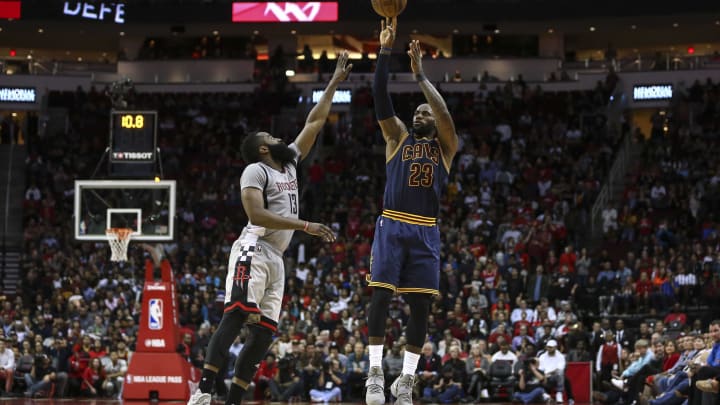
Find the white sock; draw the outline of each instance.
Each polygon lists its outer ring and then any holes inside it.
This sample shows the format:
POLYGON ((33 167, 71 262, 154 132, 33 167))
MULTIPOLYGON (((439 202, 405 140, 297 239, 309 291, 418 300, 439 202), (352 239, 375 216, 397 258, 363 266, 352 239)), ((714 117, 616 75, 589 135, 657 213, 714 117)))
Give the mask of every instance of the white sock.
POLYGON ((405 350, 404 356, 403 369, 402 374, 407 374, 414 375, 417 369, 420 356, 420 354, 413 353, 405 350))
POLYGON ((384 345, 369 345, 369 360, 370 362, 369 367, 382 367, 382 361, 384 345))

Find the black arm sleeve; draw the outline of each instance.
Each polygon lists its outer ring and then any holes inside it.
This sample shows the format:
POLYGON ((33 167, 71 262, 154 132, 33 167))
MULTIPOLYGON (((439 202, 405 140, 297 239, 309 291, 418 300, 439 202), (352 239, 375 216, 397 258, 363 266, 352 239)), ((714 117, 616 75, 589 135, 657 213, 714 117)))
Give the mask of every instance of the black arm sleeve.
POLYGON ((373 93, 376 117, 379 122, 395 116, 395 112, 393 108, 392 101, 387 89, 389 73, 390 55, 381 53, 379 53, 377 60, 375 74, 374 72, 373 93))

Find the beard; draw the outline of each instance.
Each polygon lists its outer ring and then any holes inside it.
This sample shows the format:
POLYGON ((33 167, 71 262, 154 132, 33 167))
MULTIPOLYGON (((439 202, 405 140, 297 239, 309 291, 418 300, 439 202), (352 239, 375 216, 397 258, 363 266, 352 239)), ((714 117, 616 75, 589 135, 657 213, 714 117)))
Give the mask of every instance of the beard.
POLYGON ((270 152, 272 159, 280 162, 283 167, 287 164, 294 163, 294 160, 297 156, 296 152, 287 145, 283 143, 277 143, 279 144, 267 145, 270 152))
POLYGON ((419 124, 413 124, 413 131, 414 135, 421 137, 426 137, 432 134, 435 130, 435 126, 431 124, 423 124, 417 123, 419 124))

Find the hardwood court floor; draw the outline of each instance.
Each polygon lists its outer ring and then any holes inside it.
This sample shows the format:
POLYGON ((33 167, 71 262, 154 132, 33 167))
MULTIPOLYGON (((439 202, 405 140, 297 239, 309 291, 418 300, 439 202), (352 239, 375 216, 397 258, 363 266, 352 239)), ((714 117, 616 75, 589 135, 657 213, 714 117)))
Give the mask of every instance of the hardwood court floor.
MULTIPOLYGON (((71 405, 75 404, 82 405, 118 405, 122 404, 133 405, 171 405, 184 404, 187 402, 181 401, 162 401, 158 402, 144 401, 123 401, 103 399, 74 399, 70 398, 56 399, 37 399, 15 398, 0 398, 0 405, 31 405, 35 404, 40 405, 71 405)), ((279 405, 288 403, 272 402, 249 402, 245 401, 243 405, 258 405, 262 404, 269 405, 279 405)), ((330 403, 334 405, 358 405, 363 403, 356 402, 354 403, 348 402, 341 403, 330 403)), ((511 404, 508 402, 495 402, 491 403, 480 403, 486 405, 500 405, 511 404)), ((293 402, 292 405, 312 405, 311 403, 299 402, 293 402)), ((224 403, 216 401, 212 405, 219 405, 224 403)), ((589 405, 589 403, 576 403, 576 405, 589 405)), ((417 405, 421 402, 415 401, 417 405)))

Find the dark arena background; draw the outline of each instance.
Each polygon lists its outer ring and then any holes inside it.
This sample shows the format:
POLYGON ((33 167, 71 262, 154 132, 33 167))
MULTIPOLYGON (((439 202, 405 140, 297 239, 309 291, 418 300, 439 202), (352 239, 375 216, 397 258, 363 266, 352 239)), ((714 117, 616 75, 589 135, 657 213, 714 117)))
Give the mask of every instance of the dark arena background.
MULTIPOLYGON (((223 315, 229 253, 249 219, 241 201, 242 140, 260 130, 292 143, 331 77, 339 54, 346 49, 354 69, 335 91, 329 114, 310 155, 298 166, 300 219, 329 225, 337 239, 329 243, 298 230, 284 255, 285 283, 281 312, 273 342, 245 394, 245 402, 364 402, 369 362, 368 315, 371 248, 385 188, 385 142, 376 118, 372 87, 380 46, 381 19, 368 0, 324 0, 320 2, 253 2, 222 0, 0 0, 0 403, 114 404, 119 403, 186 403, 197 388, 209 342, 223 315), (323 383, 331 375, 342 381, 333 387, 323 383)), ((427 341, 419 360, 412 397, 416 403, 532 403, 717 405, 720 370, 720 268, 720 3, 700 1, 409 0, 397 23, 388 87, 397 116, 410 127, 416 107, 426 100, 411 70, 408 43, 419 40, 426 78, 440 91, 454 120, 459 143, 439 205, 440 293, 431 300, 427 341), (532 378, 553 349, 565 365, 543 379, 532 378)), ((383 359, 387 400, 392 402, 389 385, 402 372, 410 305, 398 293, 390 301, 383 359)), ((224 403, 234 375, 234 363, 248 336, 247 327, 235 339, 213 385, 213 403, 224 403)))

